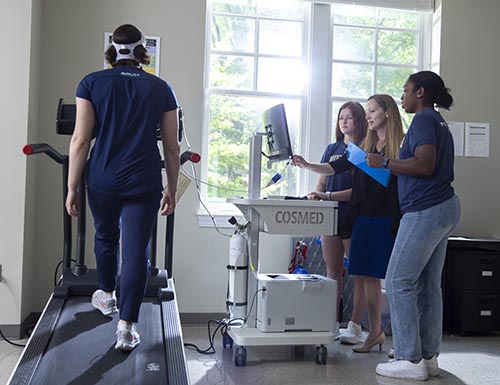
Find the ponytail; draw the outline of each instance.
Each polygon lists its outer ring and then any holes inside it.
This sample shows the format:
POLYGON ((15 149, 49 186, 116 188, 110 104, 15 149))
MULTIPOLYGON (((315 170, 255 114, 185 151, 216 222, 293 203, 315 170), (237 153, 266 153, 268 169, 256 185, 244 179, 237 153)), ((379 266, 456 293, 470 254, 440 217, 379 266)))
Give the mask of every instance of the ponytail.
POLYGON ((421 87, 425 90, 427 99, 432 103, 442 108, 449 109, 453 103, 454 99, 449 92, 450 90, 445 86, 444 82, 440 76, 431 71, 421 71, 410 75, 408 80, 413 83, 414 87, 417 89, 421 87))

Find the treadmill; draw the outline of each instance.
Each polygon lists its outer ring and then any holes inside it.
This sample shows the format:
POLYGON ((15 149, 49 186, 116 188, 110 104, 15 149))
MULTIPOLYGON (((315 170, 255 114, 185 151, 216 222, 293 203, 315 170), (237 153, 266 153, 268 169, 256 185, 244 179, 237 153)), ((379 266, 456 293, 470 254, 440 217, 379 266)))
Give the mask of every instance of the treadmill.
MULTIPOLYGON (((72 263, 72 222, 63 205, 64 230, 63 269, 62 275, 48 301, 7 385, 27 385, 56 384, 60 385, 123 384, 147 385, 151 384, 190 385, 189 381, 174 283, 171 273, 172 269, 173 214, 167 217, 165 244, 165 269, 156 268, 156 250, 157 222, 152 232, 150 243, 150 276, 139 315, 138 330, 141 336, 141 344, 129 353, 114 349, 116 326, 119 319, 119 312, 106 317, 91 305, 91 295, 98 287, 97 273, 95 269, 89 269, 85 264, 86 188, 80 188, 81 212, 77 224, 76 262, 72 263)), ((23 151, 26 155, 44 153, 62 166, 64 201, 67 194, 68 156, 60 153, 48 144, 41 143, 24 146, 23 151)), ((76 108, 75 104, 66 104, 60 98, 57 115, 57 133, 69 135, 73 133, 76 108)), ((188 161, 199 162, 199 155, 187 151, 181 155, 181 163, 188 161)), ((182 137, 183 110, 179 108, 179 142, 182 137)), ((85 186, 85 175, 83 175, 79 186, 85 186)), ((116 290, 119 297, 120 287, 116 290)))

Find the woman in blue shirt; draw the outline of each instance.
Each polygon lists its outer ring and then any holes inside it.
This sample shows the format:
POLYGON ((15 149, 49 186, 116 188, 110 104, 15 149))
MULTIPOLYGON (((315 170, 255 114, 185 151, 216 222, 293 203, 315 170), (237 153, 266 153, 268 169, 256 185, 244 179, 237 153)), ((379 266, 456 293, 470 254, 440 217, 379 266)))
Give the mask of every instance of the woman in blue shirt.
MULTIPOLYGON (((351 236, 351 231, 345 227, 348 205, 351 196, 352 186, 352 170, 348 170, 332 176, 320 175, 314 191, 308 194, 308 199, 315 200, 333 200, 338 201, 338 235, 321 235, 321 245, 327 272, 327 277, 337 281, 337 314, 339 314, 340 300, 343 288, 344 255, 349 256, 351 236)), ((350 141, 357 144, 361 143, 366 136, 367 124, 364 107, 359 102, 348 101, 339 108, 335 131, 336 142, 329 144, 325 150, 321 159, 321 163, 328 163, 340 158, 346 153, 347 145, 350 141)), ((356 344, 361 340, 362 334, 361 322, 365 308, 365 294, 364 281, 357 276, 353 276, 354 285, 352 299, 352 313, 346 329, 339 337, 340 342, 346 344, 356 344)))
POLYGON ((442 335, 442 304, 441 279, 445 258, 448 237, 460 220, 460 203, 451 185, 453 180, 454 152, 453 138, 446 123, 434 106, 450 109, 453 99, 441 78, 431 71, 421 71, 410 76, 406 82, 401 100, 404 110, 415 115, 402 144, 399 159, 390 159, 372 154, 368 154, 368 164, 373 167, 386 167, 398 175, 398 187, 400 206, 403 214, 387 272, 386 285, 390 308, 395 360, 385 364, 379 364, 376 369, 377 374, 390 377, 422 380, 439 375, 437 357, 439 353, 442 335))
POLYGON ((138 28, 128 23, 117 28, 113 33, 112 44, 104 55, 112 68, 88 74, 79 84, 76 95, 76 123, 69 150, 68 194, 66 204, 67 212, 73 216, 79 216, 78 185, 85 166, 87 170, 88 203, 94 219, 95 231, 94 247, 99 285, 99 289, 92 295, 92 305, 106 316, 118 311, 115 293, 119 263, 120 235, 122 239, 121 249, 122 253, 120 303, 120 320, 118 324, 116 349, 131 350, 140 343, 140 337, 134 325, 138 322, 139 312, 147 281, 149 267, 147 251, 151 231, 160 207, 162 215, 168 215, 174 211, 176 203, 175 198, 179 167, 178 122, 176 97, 168 84, 159 78, 144 71, 139 64, 149 64, 150 58, 146 49, 144 36, 138 28), (162 192, 161 158, 157 142, 157 128, 159 124, 169 190, 162 192), (95 143, 87 161, 94 128, 96 133, 95 143))
MULTIPOLYGON (((369 318, 369 332, 363 344, 354 347, 353 351, 360 353, 367 353, 377 344, 381 350, 385 339, 385 335, 381 325, 382 295, 381 290, 381 280, 385 277, 400 218, 400 210, 397 197, 397 178, 393 173, 387 187, 381 184, 359 168, 354 166, 345 155, 334 161, 327 164, 321 163, 311 163, 307 161, 300 155, 294 155, 292 164, 324 175, 337 175, 353 169, 353 180, 352 191, 349 203, 349 210, 353 213, 352 232, 349 255, 349 274, 357 276, 359 280, 363 281, 369 318)), ((368 132, 361 146, 366 153, 371 152, 391 157, 396 157, 403 137, 402 124, 398 106, 392 96, 383 94, 376 94, 367 99, 366 118, 368 125, 368 132)))

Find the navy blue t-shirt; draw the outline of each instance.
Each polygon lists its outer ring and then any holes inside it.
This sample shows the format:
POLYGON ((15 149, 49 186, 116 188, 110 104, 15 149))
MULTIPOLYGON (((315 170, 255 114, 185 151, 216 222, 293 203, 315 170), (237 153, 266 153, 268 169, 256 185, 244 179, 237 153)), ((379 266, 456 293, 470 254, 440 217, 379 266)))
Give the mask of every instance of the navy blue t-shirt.
MULTIPOLYGON (((352 188, 352 174, 351 169, 347 171, 326 177, 326 191, 340 191, 352 188)), ((321 159, 321 163, 330 163, 342 157, 345 153, 347 146, 343 140, 329 144, 325 150, 321 159)), ((339 206, 338 218, 340 223, 343 223, 347 210, 348 202, 338 202, 339 206)))
POLYGON ((163 80, 138 68, 125 66, 120 66, 92 73, 84 77, 77 89, 76 96, 88 100, 92 103, 96 115, 97 137, 88 162, 88 172, 87 181, 89 189, 101 192, 125 196, 160 191, 162 187, 161 168, 161 158, 157 142, 157 129, 162 113, 178 109, 176 97, 170 86, 163 80))
POLYGON ((430 176, 413 176, 402 174, 398 174, 398 187, 400 206, 403 213, 425 210, 450 198, 455 194, 451 184, 454 178, 454 146, 452 136, 446 123, 439 112, 431 108, 427 108, 423 111, 415 114, 400 149, 400 159, 406 159, 414 157, 415 149, 420 145, 433 144, 436 148, 436 158, 434 170, 430 176))

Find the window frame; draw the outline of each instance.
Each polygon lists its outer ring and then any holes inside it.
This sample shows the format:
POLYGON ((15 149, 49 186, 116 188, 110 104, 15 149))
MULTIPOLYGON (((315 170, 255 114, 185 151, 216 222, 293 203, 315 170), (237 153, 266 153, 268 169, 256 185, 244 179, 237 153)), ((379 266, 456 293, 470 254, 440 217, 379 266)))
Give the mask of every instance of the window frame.
MULTIPOLYGON (((333 54, 333 14, 336 1, 310 1, 310 7, 306 7, 303 24, 302 56, 308 67, 308 84, 303 95, 273 93, 256 91, 258 74, 255 74, 253 87, 252 91, 234 90, 210 87, 210 58, 212 53, 223 53, 228 51, 211 50, 211 16, 219 13, 211 13, 211 1, 207 1, 205 68, 204 80, 205 84, 203 116, 203 135, 202 142, 203 154, 208 154, 209 144, 209 100, 212 95, 223 94, 285 98, 302 98, 301 125, 301 130, 298 134, 301 139, 300 148, 294 149, 311 161, 315 162, 319 160, 327 144, 331 142, 332 136, 332 103, 336 101, 346 101, 346 98, 333 96, 331 91, 333 54)), ((417 36, 417 65, 390 65, 396 67, 410 67, 419 70, 431 68, 432 32, 432 13, 419 12, 418 23, 416 30, 417 36)), ((298 191, 311 191, 314 187, 318 175, 300 169, 297 176, 298 191)), ((237 211, 232 204, 211 202, 207 204, 211 212, 224 215, 234 215, 237 211)), ((208 166, 205 161, 201 174, 201 180, 208 181, 208 166)), ((408 29, 372 26, 374 27, 361 26, 367 28, 399 31, 408 29)), ((243 56, 254 56, 254 62, 260 57, 256 46, 253 54, 237 52, 243 56)), ((375 51, 374 73, 372 91, 376 85, 377 55, 375 51)), ((208 193, 206 184, 202 184, 202 198, 207 201, 208 193)), ((268 17, 249 16, 256 19, 256 30, 258 30, 258 19, 268 19, 268 17)), ((362 98, 351 98, 347 100, 356 100, 362 103, 367 102, 362 98)), ((200 207, 200 215, 206 214, 205 210, 200 207)), ((258 36, 257 31, 254 44, 258 45, 258 36)), ((239 14, 233 14, 238 17, 245 17, 239 14)), ((210 219, 208 225, 212 225, 210 219)))

